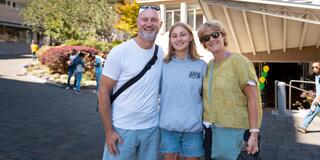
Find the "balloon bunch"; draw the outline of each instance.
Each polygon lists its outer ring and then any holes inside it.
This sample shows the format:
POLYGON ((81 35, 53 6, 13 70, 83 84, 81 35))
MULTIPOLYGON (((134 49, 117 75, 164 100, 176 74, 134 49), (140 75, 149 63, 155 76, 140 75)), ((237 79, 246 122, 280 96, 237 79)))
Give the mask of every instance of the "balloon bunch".
POLYGON ((262 71, 261 75, 259 79, 260 84, 259 85, 260 90, 263 90, 265 87, 265 83, 267 75, 268 77, 268 72, 270 68, 269 67, 268 65, 264 65, 263 68, 263 73, 262 71))

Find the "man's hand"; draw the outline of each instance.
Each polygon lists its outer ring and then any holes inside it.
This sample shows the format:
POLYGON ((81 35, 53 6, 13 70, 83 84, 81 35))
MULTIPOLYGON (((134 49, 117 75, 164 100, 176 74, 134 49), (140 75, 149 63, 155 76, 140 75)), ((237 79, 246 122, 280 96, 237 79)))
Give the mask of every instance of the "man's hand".
POLYGON ((313 101, 312 103, 317 106, 318 105, 320 104, 320 97, 316 97, 313 101))
POLYGON ((313 113, 316 109, 316 105, 311 105, 311 108, 310 108, 313 113))
POLYGON ((107 145, 109 151, 112 155, 116 155, 119 154, 117 147, 117 143, 118 143, 122 144, 123 142, 121 138, 117 132, 116 131, 112 131, 112 132, 106 134, 106 142, 105 142, 107 145))

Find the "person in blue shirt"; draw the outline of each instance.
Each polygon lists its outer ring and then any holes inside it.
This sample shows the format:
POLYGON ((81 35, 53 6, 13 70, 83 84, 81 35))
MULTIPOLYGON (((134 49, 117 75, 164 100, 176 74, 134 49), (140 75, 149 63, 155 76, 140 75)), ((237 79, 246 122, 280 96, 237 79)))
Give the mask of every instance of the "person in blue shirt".
POLYGON ((164 160, 179 159, 180 155, 186 160, 194 160, 199 159, 203 154, 203 132, 202 115, 203 111, 202 94, 202 83, 206 70, 206 62, 199 59, 200 57, 197 52, 194 37, 190 26, 181 22, 179 22, 173 25, 169 33, 169 50, 167 55, 164 60, 160 86, 160 136, 160 151, 162 154, 164 160))
POLYGON ((318 115, 320 112, 320 62, 314 62, 312 65, 313 72, 315 73, 315 77, 316 91, 316 96, 312 103, 311 107, 308 113, 305 117, 302 125, 298 127, 297 128, 298 131, 303 133, 307 133, 307 129, 308 127, 311 123, 317 114, 318 115))
POLYGON ((96 86, 96 90, 94 91, 98 91, 101 77, 102 72, 102 68, 104 60, 99 54, 97 55, 95 55, 93 56, 94 62, 93 66, 95 67, 95 74, 96 86))
POLYGON ((76 86, 76 93, 79 93, 80 91, 80 87, 83 73, 85 70, 85 64, 83 60, 84 58, 84 53, 80 52, 78 56, 74 59, 75 70, 76 86))

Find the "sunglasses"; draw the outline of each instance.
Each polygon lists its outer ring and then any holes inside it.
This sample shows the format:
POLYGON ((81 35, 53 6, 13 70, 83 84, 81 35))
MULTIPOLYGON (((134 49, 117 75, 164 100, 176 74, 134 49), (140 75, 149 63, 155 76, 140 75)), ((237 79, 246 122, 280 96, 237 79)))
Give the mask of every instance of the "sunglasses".
POLYGON ((142 5, 141 7, 140 5, 140 10, 151 9, 158 11, 160 11, 160 7, 159 6, 149 5, 142 5))
POLYGON ((312 66, 312 69, 317 68, 315 69, 319 69, 319 67, 317 66, 312 66))
POLYGON ((208 42, 210 39, 211 36, 212 38, 217 39, 221 34, 221 32, 213 32, 209 34, 207 34, 205 35, 200 38, 200 41, 203 42, 208 42))

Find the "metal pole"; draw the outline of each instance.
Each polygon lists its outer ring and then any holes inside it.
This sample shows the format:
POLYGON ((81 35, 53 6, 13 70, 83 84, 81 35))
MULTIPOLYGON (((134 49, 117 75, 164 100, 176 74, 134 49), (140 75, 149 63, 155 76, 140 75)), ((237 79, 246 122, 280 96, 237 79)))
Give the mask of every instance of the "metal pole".
POLYGON ((291 104, 292 95, 291 97, 292 86, 291 88, 292 84, 292 79, 289 84, 289 109, 291 112, 291 108, 292 102, 291 104))
POLYGON ((275 85, 273 86, 275 86, 274 90, 275 94, 274 93, 275 97, 275 102, 274 100, 275 104, 275 111, 277 111, 277 105, 278 107, 277 102, 278 104, 277 97, 277 83, 280 81, 276 80, 275 81, 275 85))
POLYGON ((281 115, 286 115, 286 90, 285 88, 286 86, 285 82, 278 82, 278 113, 281 115))

